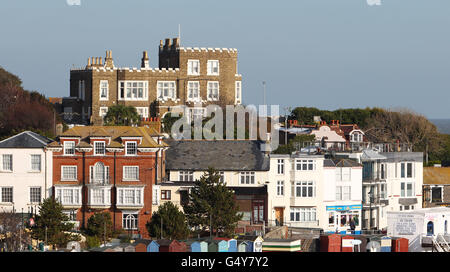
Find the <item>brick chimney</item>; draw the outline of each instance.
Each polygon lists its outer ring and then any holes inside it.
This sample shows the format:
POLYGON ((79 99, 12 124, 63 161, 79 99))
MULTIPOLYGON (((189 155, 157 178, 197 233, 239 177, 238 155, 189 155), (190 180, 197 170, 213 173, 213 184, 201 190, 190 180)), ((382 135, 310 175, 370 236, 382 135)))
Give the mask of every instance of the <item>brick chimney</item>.
POLYGON ((150 68, 149 64, 149 60, 148 53, 149 52, 145 51, 144 50, 143 55, 141 62, 141 68, 150 68))

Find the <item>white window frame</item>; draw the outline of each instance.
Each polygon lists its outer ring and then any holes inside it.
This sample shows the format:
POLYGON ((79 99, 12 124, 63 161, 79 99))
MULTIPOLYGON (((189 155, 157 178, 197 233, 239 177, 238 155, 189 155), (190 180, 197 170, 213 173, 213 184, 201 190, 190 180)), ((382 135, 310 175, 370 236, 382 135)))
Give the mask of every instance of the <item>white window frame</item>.
POLYGON ((240 81, 235 81, 235 104, 241 104, 242 102, 242 82, 240 81))
POLYGON ((89 188, 89 204, 94 205, 111 205, 111 188, 109 187, 96 187, 98 186, 89 188), (96 194, 100 193, 100 195, 96 194))
POLYGON ((415 197, 415 184, 413 180, 402 180, 400 183, 400 193, 401 197, 409 198, 410 197, 415 197), (411 187, 411 194, 408 194, 408 185, 412 186, 411 187))
POLYGON ((42 197, 42 187, 36 186, 32 187, 29 187, 29 202, 34 204, 35 203, 41 203, 42 197), (36 190, 37 188, 39 191, 37 196, 37 192, 34 191, 32 190, 36 190), (39 200, 36 201, 37 197, 39 200))
POLYGON ((139 216, 137 212, 123 212, 122 215, 122 229, 127 230, 137 230, 139 225, 139 216), (132 222, 132 227, 128 226, 129 222, 132 222))
POLYGON ((108 109, 108 107, 100 107, 99 110, 99 116, 103 118, 107 115, 108 109))
POLYGON ((188 81, 187 84, 187 101, 198 102, 202 101, 201 100, 201 93, 200 82, 198 81, 188 81), (195 85, 197 86, 194 86, 195 85))
POLYGON ((78 175, 77 170, 77 166, 75 165, 62 165, 61 168, 61 181, 77 181, 78 175), (75 172, 75 177, 65 177, 65 169, 67 168, 73 168, 75 169, 74 174, 75 172))
POLYGON ((139 181, 139 166, 123 166, 123 180, 128 181, 139 181), (134 177, 127 177, 126 173, 128 168, 133 168, 137 169, 135 173, 136 173, 136 176, 134 177))
POLYGON ((207 100, 210 101, 218 101, 220 98, 220 86, 219 81, 208 81, 207 84, 207 100), (216 95, 212 92, 215 91, 217 92, 216 95), (213 85, 215 86, 212 86, 213 85))
POLYGON ((277 180, 277 196, 284 196, 284 182, 283 180, 279 180, 278 182, 277 180))
POLYGON ((100 181, 104 181, 99 183, 103 184, 109 184, 110 175, 109 174, 109 166, 107 166, 102 162, 98 162, 88 168, 90 169, 90 183, 94 184, 98 184, 99 182, 97 181, 99 180, 97 176, 96 170, 96 166, 100 163, 104 164, 103 165, 103 172, 104 170, 103 176, 100 181))
POLYGON ((128 156, 137 156, 137 152, 138 146, 137 141, 126 141, 125 146, 125 155, 128 156), (135 146, 135 152, 133 153, 129 153, 128 150, 128 145, 131 145, 129 144, 134 144, 135 146))
POLYGON ((298 171, 312 171, 316 170, 316 165, 315 160, 307 159, 296 159, 295 164, 295 170, 298 171))
POLYGON ((313 222, 317 221, 317 211, 316 207, 290 207, 290 222, 313 222))
POLYGON ((109 100, 109 85, 108 80, 100 80, 99 87, 99 100, 105 101, 109 100), (104 89, 106 92, 106 97, 102 97, 103 91, 104 89))
POLYGON ((63 148, 63 152, 65 156, 74 156, 75 154, 75 148, 76 146, 75 141, 64 141, 63 148), (68 142, 69 143, 73 144, 73 148, 68 149, 70 148, 67 147, 68 142), (73 149, 73 153, 66 153, 68 152, 66 151, 71 149, 73 149))
POLYGON ((121 187, 117 188, 117 205, 126 206, 142 206, 144 203, 144 192, 142 187, 121 187), (133 201, 131 202, 127 201, 127 197, 126 192, 133 192, 133 201))
POLYGON ((14 203, 14 187, 12 186, 4 186, 0 187, 0 203, 14 203), (4 189, 8 189, 9 190, 10 188, 11 192, 11 201, 5 201, 3 198, 3 193, 4 195, 3 191, 4 189))
POLYGON ((316 182, 314 181, 294 181, 292 185, 291 196, 297 198, 312 198, 316 197, 316 182), (311 187, 311 191, 309 190, 311 187), (303 194, 305 191, 305 195, 303 194))
POLYGON ((149 108, 147 107, 135 107, 138 114, 141 118, 148 118, 149 114, 149 108))
POLYGON ((207 75, 212 75, 216 76, 219 75, 220 71, 220 66, 219 60, 208 60, 207 63, 207 75), (214 71, 215 68, 217 69, 217 72, 214 71), (214 66, 218 66, 216 67, 214 66))
POLYGON ((285 160, 283 159, 277 159, 277 174, 282 175, 285 173, 285 160))
POLYGON ((147 101, 148 99, 148 81, 138 80, 121 80, 123 81, 118 81, 118 100, 129 101, 147 101), (142 97, 138 96, 138 93, 140 88, 142 88, 142 97), (131 87, 130 93, 130 97, 128 97, 128 91, 131 87), (137 85, 143 84, 141 85, 143 86, 132 86, 136 84, 137 85), (136 92, 134 92, 134 89, 136 89, 136 92), (122 89, 123 91, 123 97, 122 94, 122 89))
POLYGON ((200 75, 200 61, 196 59, 189 59, 187 63, 187 75, 200 75))
POLYGON ((13 172, 13 154, 2 154, 2 171, 7 172, 13 172), (7 157, 9 158, 8 161, 9 161, 6 166, 5 164, 6 160, 4 159, 7 157))
POLYGON ((179 171, 179 181, 190 182, 194 181, 194 172, 192 171, 179 171))
POLYGON ((55 189, 55 198, 63 205, 81 205, 81 188, 79 187, 58 187, 56 188, 55 189), (70 201, 66 202, 64 198, 69 196, 64 194, 67 191, 71 191, 71 195, 72 201, 70 201))
POLYGON ((93 154, 95 156, 105 156, 106 154, 106 142, 104 141, 94 141, 93 144, 94 142, 93 151, 94 151, 93 154), (97 144, 102 144, 103 146, 102 150, 104 151, 102 153, 98 153, 97 150, 97 144))
POLYGON ((244 172, 240 172, 239 177, 239 184, 244 185, 252 185, 256 184, 256 175, 254 171, 242 171, 244 172))
POLYGON ((30 157, 31 167, 31 171, 36 172, 41 172, 42 164, 42 158, 41 154, 31 154, 30 157), (34 159, 35 158, 39 158, 37 163, 34 159), (35 167, 38 166, 37 168, 35 167))
POLYGON ((157 81, 157 100, 162 101, 167 101, 168 99, 175 100, 177 97, 177 93, 176 82, 174 81, 157 81), (165 91, 167 91, 167 95, 165 95, 165 91))

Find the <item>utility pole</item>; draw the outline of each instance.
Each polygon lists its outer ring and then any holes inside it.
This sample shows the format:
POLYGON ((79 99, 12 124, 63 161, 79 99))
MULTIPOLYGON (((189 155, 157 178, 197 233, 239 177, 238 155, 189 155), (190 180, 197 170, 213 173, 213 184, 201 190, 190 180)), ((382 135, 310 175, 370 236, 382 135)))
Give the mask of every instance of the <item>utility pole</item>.
POLYGON ((210 212, 210 239, 212 239, 212 215, 210 212))

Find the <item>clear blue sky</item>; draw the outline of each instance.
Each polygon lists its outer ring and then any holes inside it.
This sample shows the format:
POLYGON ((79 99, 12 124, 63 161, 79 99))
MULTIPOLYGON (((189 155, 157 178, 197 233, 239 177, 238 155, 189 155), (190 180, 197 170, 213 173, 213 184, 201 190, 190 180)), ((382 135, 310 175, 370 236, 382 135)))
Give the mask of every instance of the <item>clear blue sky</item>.
POLYGON ((158 0, 81 0, 81 6, 69 6, 65 0, 0 0, 0 65, 21 77, 26 89, 39 91, 47 96, 69 96, 69 71, 71 66, 83 67, 90 56, 104 56, 107 49, 112 50, 116 66, 139 67, 142 50, 149 50, 151 67, 157 67, 159 39, 178 36, 178 24, 181 24, 181 45, 196 47, 225 47, 238 49, 239 73, 243 74, 243 96, 245 104, 263 104, 262 80, 267 82, 267 102, 283 106, 311 106, 330 110, 341 108, 376 106, 389 108, 406 107, 432 118, 450 118, 450 0, 381 0, 381 5, 369 6, 365 0, 313 0, 273 1, 158 0))

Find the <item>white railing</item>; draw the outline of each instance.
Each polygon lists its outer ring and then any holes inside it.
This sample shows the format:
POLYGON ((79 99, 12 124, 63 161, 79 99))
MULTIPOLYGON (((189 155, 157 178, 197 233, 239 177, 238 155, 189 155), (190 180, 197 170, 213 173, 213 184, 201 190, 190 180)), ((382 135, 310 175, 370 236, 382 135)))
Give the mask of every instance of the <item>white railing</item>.
POLYGON ((436 237, 436 242, 440 245, 443 250, 443 251, 448 252, 450 252, 450 247, 444 236, 441 234, 437 234, 436 237))

